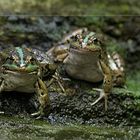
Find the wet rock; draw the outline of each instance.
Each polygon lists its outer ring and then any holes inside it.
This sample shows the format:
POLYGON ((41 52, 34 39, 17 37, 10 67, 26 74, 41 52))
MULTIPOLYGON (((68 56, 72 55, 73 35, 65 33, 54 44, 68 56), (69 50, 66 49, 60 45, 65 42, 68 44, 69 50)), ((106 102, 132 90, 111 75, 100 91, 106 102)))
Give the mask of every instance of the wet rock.
MULTIPOLYGON (((98 98, 99 94, 97 93, 90 93, 91 87, 91 83, 86 83, 82 81, 78 81, 74 82, 73 81, 68 84, 71 88, 75 89, 75 95, 74 92, 66 96, 55 92, 50 92, 51 106, 51 111, 49 117, 46 119, 49 119, 51 123, 58 123, 56 122, 65 123, 75 123, 77 122, 81 124, 85 123, 90 124, 98 123, 125 124, 129 123, 133 121, 140 120, 138 116, 140 115, 139 110, 139 105, 138 99, 134 99, 136 98, 130 95, 132 93, 124 94, 124 92, 116 91, 112 93, 109 97, 108 102, 108 109, 106 112, 104 109, 104 100, 93 106, 89 105, 98 98)), ((74 23, 76 22, 75 18, 55 17, 39 17, 11 16, 6 17, 1 17, 0 23, 1 27, 0 36, 0 50, 7 48, 11 46, 16 46, 25 45, 31 47, 36 48, 42 51, 45 51, 52 47, 54 43, 61 40, 62 36, 66 33, 70 31, 74 27, 78 28, 82 26, 80 21, 80 25, 74 23)), ((139 46, 140 42, 139 37, 139 28, 138 19, 130 18, 130 20, 122 17, 116 19, 112 18, 106 19, 101 18, 97 22, 100 22, 93 25, 93 21, 96 22, 95 20, 91 21, 88 25, 90 29, 99 31, 108 37, 109 36, 115 39, 117 39, 116 42, 125 42, 124 47, 127 51, 126 50, 127 55, 126 62, 134 68, 138 67, 139 55, 139 46)), ((39 107, 38 102, 33 95, 25 96, 25 94, 11 93, 6 94, 1 94, 0 101, 0 111, 4 111, 5 114, 29 116, 32 113, 39 107)))

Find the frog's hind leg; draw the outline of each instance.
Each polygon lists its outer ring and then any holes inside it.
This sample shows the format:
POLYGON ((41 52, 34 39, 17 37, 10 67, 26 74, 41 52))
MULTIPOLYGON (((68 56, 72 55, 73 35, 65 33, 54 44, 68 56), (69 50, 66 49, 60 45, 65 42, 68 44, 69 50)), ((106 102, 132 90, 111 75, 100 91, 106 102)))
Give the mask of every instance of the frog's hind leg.
POLYGON ((125 74, 125 64, 123 59, 118 53, 114 53, 110 56, 109 55, 110 58, 109 60, 110 64, 109 62, 111 68, 113 72, 113 85, 116 86, 123 87, 125 84, 126 77, 125 74), (112 64, 114 61, 114 65, 112 67, 112 64), (112 63, 111 63, 111 59, 112 59, 112 63))
POLYGON ((61 82, 62 78, 60 76, 58 70, 57 72, 56 70, 55 75, 53 75, 54 80, 55 79, 63 93, 67 94, 66 93, 65 88, 63 86, 61 82))
POLYGON ((39 111, 30 115, 37 117, 37 119, 38 119, 46 115, 46 110, 45 112, 46 106, 48 110, 47 113, 48 113, 50 109, 50 100, 48 95, 48 91, 46 86, 44 82, 39 78, 37 83, 36 84, 36 91, 39 101, 40 104, 39 111))
POLYGON ((107 110, 108 106, 107 105, 108 95, 110 94, 112 87, 112 73, 110 68, 107 64, 106 65, 104 61, 100 60, 101 69, 102 69, 104 76, 103 85, 103 89, 92 89, 100 92, 100 96, 99 97, 96 101, 91 104, 91 105, 95 105, 97 103, 103 98, 105 99, 105 110, 107 110))
POLYGON ((63 86, 61 81, 63 80, 60 76, 58 71, 56 70, 55 74, 51 77, 53 78, 47 83, 48 88, 53 82, 57 82, 58 85, 63 93, 66 95, 66 92, 64 87, 63 86))

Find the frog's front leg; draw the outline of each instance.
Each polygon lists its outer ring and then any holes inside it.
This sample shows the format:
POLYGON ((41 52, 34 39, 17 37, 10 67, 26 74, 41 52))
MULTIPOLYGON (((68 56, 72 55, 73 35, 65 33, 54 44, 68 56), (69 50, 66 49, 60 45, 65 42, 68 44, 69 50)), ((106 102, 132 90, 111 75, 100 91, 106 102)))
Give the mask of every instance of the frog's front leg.
POLYGON ((37 120, 38 119, 45 115, 46 113, 45 114, 46 110, 45 112, 46 107, 48 111, 47 113, 49 113, 50 107, 50 102, 48 94, 48 91, 46 86, 44 82, 39 78, 38 79, 38 80, 36 84, 36 91, 39 101, 40 104, 39 111, 30 115, 35 116, 37 116, 37 120))
POLYGON ((0 78, 0 93, 3 91, 4 87, 4 80, 0 78))
POLYGON ((93 90, 100 91, 100 96, 96 101, 91 104, 91 105, 95 105, 97 103, 104 97, 105 99, 105 110, 107 110, 107 99, 109 94, 110 94, 112 87, 112 74, 109 66, 106 65, 105 62, 104 63, 101 59, 100 61, 100 65, 104 75, 103 85, 103 89, 95 89, 93 90))
MULTIPOLYGON (((3 91, 4 87, 4 80, 0 79, 0 93, 3 91)), ((0 111, 0 114, 4 114, 4 112, 2 111, 0 111)))

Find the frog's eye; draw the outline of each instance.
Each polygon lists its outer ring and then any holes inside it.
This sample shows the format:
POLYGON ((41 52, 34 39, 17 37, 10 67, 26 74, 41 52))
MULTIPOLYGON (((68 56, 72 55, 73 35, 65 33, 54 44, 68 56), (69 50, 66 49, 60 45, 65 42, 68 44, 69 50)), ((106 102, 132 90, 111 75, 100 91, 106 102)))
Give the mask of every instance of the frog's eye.
POLYGON ((12 63, 18 63, 19 62, 19 58, 15 55, 13 55, 9 57, 8 58, 7 60, 12 63))
POLYGON ((15 55, 14 54, 11 58, 11 60, 14 60, 14 62, 18 62, 19 60, 19 58, 15 55))
POLYGON ((31 56, 27 56, 26 58, 26 62, 30 62, 32 57, 31 56))
POLYGON ((36 60, 32 57, 30 60, 30 62, 34 62, 36 60))
POLYGON ((96 39, 98 38, 93 38, 93 42, 98 45, 100 44, 100 40, 96 39))
POLYGON ((28 63, 32 63, 36 60, 31 56, 27 56, 26 61, 24 62, 28 63))
POLYGON ((81 39, 83 37, 79 34, 77 34, 76 37, 77 39, 81 39))
POLYGON ((18 59, 18 57, 13 55, 7 58, 11 59, 9 60, 13 60, 13 61, 18 59))
POLYGON ((31 56, 27 56, 25 62, 26 65, 30 64, 28 65, 32 64, 35 64, 35 59, 31 56))
POLYGON ((97 38, 93 38, 93 39, 96 43, 98 40, 97 38))

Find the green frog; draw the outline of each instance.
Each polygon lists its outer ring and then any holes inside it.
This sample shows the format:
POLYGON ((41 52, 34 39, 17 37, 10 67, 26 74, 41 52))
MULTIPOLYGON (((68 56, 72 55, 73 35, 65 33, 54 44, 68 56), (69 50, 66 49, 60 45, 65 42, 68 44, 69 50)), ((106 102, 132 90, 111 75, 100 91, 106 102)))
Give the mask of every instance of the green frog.
POLYGON ((56 66, 53 62, 47 55, 42 52, 35 49, 30 49, 26 47, 22 46, 23 47, 11 47, 0 52, 0 94, 4 91, 13 91, 29 93, 36 93, 37 96, 40 104, 39 110, 31 115, 36 117, 39 118, 45 115, 49 110, 50 106, 50 102, 48 94, 48 90, 46 85, 43 79, 44 78, 48 76, 53 78, 55 74, 56 70, 56 66))
POLYGON ((125 82, 125 76, 124 63, 122 59, 118 53, 114 53, 110 55, 106 50, 105 46, 100 39, 97 38, 95 33, 91 32, 84 28, 85 29, 79 29, 73 32, 69 35, 64 38, 62 42, 61 42, 56 46, 52 48, 48 51, 48 55, 57 62, 63 62, 67 74, 73 78, 83 80, 90 82, 95 83, 102 81, 103 81, 103 85, 102 89, 93 88, 95 89, 93 90, 99 91, 100 95, 98 99, 94 101, 91 105, 95 105, 97 103, 103 98, 105 99, 105 110, 107 110, 107 98, 111 91, 113 86, 123 86, 125 82))

